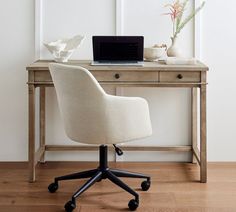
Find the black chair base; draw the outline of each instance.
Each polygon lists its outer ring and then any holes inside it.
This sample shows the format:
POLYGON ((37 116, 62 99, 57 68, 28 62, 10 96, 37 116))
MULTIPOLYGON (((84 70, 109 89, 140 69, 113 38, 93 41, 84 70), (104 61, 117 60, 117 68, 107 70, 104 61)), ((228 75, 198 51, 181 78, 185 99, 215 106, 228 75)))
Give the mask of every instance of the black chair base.
POLYGON ((107 146, 103 145, 102 144, 99 148, 100 159, 99 162, 99 167, 96 169, 71 174, 55 178, 54 183, 51 183, 48 187, 49 192, 54 193, 58 188, 58 182, 64 180, 81 179, 86 178, 90 178, 85 184, 76 191, 72 197, 72 199, 65 204, 65 208, 66 212, 72 212, 76 207, 76 198, 80 195, 95 183, 107 178, 112 182, 117 185, 131 194, 135 197, 134 199, 130 200, 128 206, 131 211, 136 210, 139 204, 139 195, 132 189, 118 178, 119 177, 138 178, 142 178, 147 179, 141 183, 142 190, 146 191, 149 189, 151 181, 150 180, 150 176, 145 175, 137 173, 133 173, 128 171, 114 169, 110 169, 108 166, 107 152, 107 146))

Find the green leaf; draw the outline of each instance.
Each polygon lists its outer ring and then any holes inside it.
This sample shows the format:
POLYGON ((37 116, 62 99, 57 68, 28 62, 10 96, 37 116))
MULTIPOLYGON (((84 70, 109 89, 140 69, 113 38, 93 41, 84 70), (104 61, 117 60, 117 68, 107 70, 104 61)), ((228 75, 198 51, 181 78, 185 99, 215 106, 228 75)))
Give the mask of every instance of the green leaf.
POLYGON ((186 17, 182 23, 177 24, 176 30, 174 36, 175 37, 177 36, 184 27, 197 13, 204 7, 205 3, 205 0, 200 6, 187 17, 186 17))
POLYGON ((176 28, 178 28, 182 20, 182 17, 186 6, 189 1, 190 0, 185 0, 183 3, 182 13, 181 13, 177 19, 176 26, 176 28))

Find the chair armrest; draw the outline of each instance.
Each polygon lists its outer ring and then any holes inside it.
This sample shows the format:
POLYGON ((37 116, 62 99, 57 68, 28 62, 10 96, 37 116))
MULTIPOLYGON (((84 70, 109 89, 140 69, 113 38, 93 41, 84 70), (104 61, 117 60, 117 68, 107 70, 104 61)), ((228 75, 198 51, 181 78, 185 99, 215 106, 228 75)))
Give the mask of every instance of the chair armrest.
POLYGON ((152 135, 152 129, 151 124, 148 104, 146 100, 142 98, 138 97, 123 97, 108 95, 104 98, 106 98, 106 115, 109 132, 108 133, 111 138, 110 139, 114 143, 118 143, 125 142, 131 140, 143 138, 152 135))

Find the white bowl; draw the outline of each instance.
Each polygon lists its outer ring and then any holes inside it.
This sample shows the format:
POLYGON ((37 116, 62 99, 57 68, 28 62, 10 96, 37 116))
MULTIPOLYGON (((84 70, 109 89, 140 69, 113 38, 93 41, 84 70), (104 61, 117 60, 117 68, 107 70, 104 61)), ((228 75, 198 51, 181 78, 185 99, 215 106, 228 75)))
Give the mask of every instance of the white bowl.
POLYGON ((164 47, 147 47, 149 48, 144 48, 144 57, 146 61, 154 61, 158 59, 163 56, 166 51, 166 48, 164 47))

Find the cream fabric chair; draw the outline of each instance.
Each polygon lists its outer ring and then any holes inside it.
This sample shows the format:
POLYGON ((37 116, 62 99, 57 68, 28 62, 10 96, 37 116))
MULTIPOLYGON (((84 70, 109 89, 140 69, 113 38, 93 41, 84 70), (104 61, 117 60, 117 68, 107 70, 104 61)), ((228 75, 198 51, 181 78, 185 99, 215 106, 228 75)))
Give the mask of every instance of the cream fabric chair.
MULTIPOLYGON (((126 177, 145 178, 142 184, 142 189, 147 191, 150 186, 150 176, 118 170, 109 169, 107 165, 107 145, 122 143, 132 140, 143 138, 151 135, 152 131, 149 113, 148 103, 145 99, 137 97, 121 97, 108 95, 89 71, 82 67, 65 65, 52 63, 49 67, 56 91, 57 97, 62 118, 67 136, 72 140, 77 142, 89 144, 100 144, 100 163, 98 168, 96 169, 55 178, 54 183, 50 184, 48 188, 50 192, 55 192, 58 188, 58 181, 63 180, 92 177, 72 196, 72 200, 66 203, 65 207, 66 211, 72 211, 76 206, 75 200, 80 194, 97 181, 107 178, 136 197, 129 202, 129 208, 134 211, 139 205, 138 194, 121 181, 118 177, 126 177)), ((116 149, 121 155, 121 150, 114 145, 116 149)))

